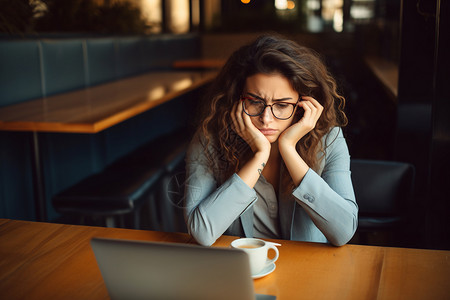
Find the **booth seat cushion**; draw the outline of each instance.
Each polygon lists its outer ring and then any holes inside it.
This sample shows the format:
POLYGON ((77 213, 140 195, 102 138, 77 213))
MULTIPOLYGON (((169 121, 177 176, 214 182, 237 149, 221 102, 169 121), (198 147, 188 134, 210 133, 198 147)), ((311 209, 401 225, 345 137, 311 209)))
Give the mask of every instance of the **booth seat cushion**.
POLYGON ((185 156, 188 140, 188 135, 181 133, 172 133, 156 139, 146 144, 115 162, 99 173, 92 175, 71 187, 54 196, 53 203, 56 210, 62 213, 75 213, 89 215, 109 215, 124 214, 132 211, 139 207, 148 197, 146 197, 164 173, 176 167, 185 156))
POLYGON ((110 215, 127 213, 132 211, 143 201, 145 193, 153 186, 160 177, 161 171, 156 168, 148 169, 134 169, 130 168, 128 171, 122 170, 109 170, 93 175, 55 196, 53 203, 56 210, 62 213, 79 213, 83 214, 88 213, 98 215, 110 215))

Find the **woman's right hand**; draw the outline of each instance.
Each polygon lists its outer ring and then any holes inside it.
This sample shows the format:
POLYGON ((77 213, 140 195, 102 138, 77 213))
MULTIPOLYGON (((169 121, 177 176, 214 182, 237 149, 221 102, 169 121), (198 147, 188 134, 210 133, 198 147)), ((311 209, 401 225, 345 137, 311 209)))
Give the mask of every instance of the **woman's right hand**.
POLYGON ((255 127, 251 120, 250 116, 244 113, 241 101, 238 101, 233 107, 231 112, 231 116, 233 123, 233 128, 236 133, 248 144, 254 153, 261 152, 268 154, 270 153, 271 145, 267 138, 255 127))

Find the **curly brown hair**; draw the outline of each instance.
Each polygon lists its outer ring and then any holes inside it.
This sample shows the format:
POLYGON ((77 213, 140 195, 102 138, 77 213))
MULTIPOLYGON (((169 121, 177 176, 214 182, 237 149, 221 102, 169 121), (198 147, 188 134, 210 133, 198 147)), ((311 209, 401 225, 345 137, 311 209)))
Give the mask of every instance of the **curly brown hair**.
MULTIPOLYGON (((297 151, 309 166, 315 170, 318 166, 319 160, 317 154, 321 152, 326 153, 321 141, 322 137, 332 128, 336 126, 344 127, 348 122, 344 111, 345 101, 344 97, 338 94, 336 83, 317 53, 310 49, 299 45, 295 42, 277 35, 264 35, 257 38, 254 42, 242 47, 232 54, 212 84, 206 99, 210 105, 206 105, 207 112, 201 123, 200 128, 206 140, 205 150, 213 148, 214 152, 206 151, 208 159, 213 167, 220 166, 220 172, 215 172, 218 180, 223 181, 236 171, 250 158, 251 152, 250 147, 232 130, 231 108, 240 98, 247 78, 257 73, 270 74, 279 73, 286 78, 300 95, 313 97, 325 108, 314 129, 302 138, 297 144, 297 151)), ((296 116, 293 122, 298 121, 300 116, 296 116)))

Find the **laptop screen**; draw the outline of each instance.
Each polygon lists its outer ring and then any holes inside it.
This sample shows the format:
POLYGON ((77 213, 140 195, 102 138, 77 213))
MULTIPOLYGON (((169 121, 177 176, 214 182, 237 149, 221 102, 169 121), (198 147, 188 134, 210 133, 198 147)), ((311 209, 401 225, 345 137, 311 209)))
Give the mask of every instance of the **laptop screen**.
MULTIPOLYGON (((98 238, 92 238, 91 244, 104 281, 111 299, 238 299, 247 300, 255 298, 247 254, 239 250, 228 248, 207 247, 185 244, 167 243, 98 238)), ((269 299, 276 299, 272 295, 269 299)))

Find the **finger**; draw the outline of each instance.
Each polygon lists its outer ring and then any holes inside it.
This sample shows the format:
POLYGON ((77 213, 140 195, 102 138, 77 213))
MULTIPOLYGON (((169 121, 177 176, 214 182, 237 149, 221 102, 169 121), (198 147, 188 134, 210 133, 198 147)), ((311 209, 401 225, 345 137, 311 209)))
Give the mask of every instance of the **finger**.
POLYGON ((233 123, 233 127, 235 131, 235 132, 239 134, 240 130, 240 127, 238 121, 236 117, 236 114, 237 106, 239 106, 239 103, 235 103, 237 104, 233 105, 231 113, 231 118, 233 123))
POLYGON ((312 98, 311 99, 311 103, 314 105, 315 109, 315 120, 317 121, 320 117, 323 111, 323 107, 316 99, 312 98))
POLYGON ((235 114, 237 122, 239 125, 240 130, 243 131, 245 130, 245 126, 243 118, 244 115, 242 105, 242 101, 239 101, 238 106, 237 104, 235 114))
POLYGON ((257 130, 252 121, 251 117, 244 112, 242 102, 240 106, 238 109, 238 114, 240 114, 242 122, 243 128, 243 130, 249 130, 247 131, 257 130))
POLYGON ((232 107, 230 114, 230 116, 232 120, 233 124, 234 124, 236 120, 235 121, 236 117, 235 119, 236 104, 235 103, 232 107))
POLYGON ((305 128, 308 128, 308 131, 313 129, 316 125, 317 121, 320 116, 320 113, 318 109, 309 101, 305 100, 303 104, 302 102, 302 107, 304 108, 305 112, 304 117, 298 122, 301 122, 305 128))
POLYGON ((246 126, 246 130, 248 130, 250 134, 254 136, 257 135, 262 135, 262 134, 253 123, 251 117, 247 115, 245 115, 244 120, 246 126))
POLYGON ((318 101, 314 98, 310 96, 302 96, 301 99, 305 101, 309 101, 314 102, 314 101, 316 102, 318 101))
POLYGON ((315 108, 321 112, 322 110, 323 112, 323 106, 320 104, 321 103, 314 98, 309 96, 303 96, 302 99, 306 100, 304 101, 309 101, 315 108))
POLYGON ((318 111, 317 107, 315 107, 313 103, 309 101, 308 100, 307 105, 310 107, 311 111, 310 122, 314 124, 316 124, 315 123, 317 119, 320 114, 318 111))
POLYGON ((254 127, 254 126, 251 120, 251 117, 248 115, 243 111, 242 112, 242 118, 244 126, 246 126, 246 128, 250 128, 254 127))
POLYGON ((315 126, 316 123, 320 116, 322 111, 321 106, 322 105, 317 106, 314 104, 318 104, 318 102, 314 103, 313 101, 308 101, 308 105, 310 106, 311 110, 311 123, 315 126))
POLYGON ((311 113, 310 117, 316 120, 319 118, 323 110, 323 107, 318 101, 311 97, 305 97, 305 100, 303 101, 305 106, 307 106, 311 109, 311 113))
POLYGON ((310 107, 311 111, 311 116, 313 120, 317 118, 318 112, 320 116, 319 110, 317 106, 312 101, 308 100, 307 102, 306 100, 306 104, 310 107))

